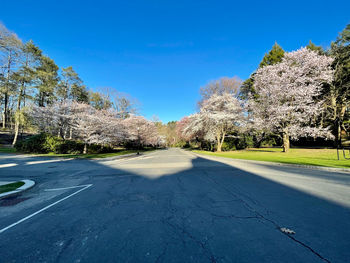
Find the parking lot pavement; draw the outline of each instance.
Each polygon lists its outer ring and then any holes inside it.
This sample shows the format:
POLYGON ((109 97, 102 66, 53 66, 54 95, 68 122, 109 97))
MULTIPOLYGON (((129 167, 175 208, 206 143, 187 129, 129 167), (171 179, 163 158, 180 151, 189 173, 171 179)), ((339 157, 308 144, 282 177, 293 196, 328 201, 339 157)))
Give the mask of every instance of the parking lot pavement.
POLYGON ((0 165, 17 164, 12 166, 0 166, 0 180, 16 180, 24 176, 37 181, 37 186, 20 196, 0 202, 0 255, 3 262, 241 262, 346 262, 350 257, 350 223, 348 219, 350 214, 350 176, 346 174, 256 164, 233 160, 202 158, 178 149, 171 149, 152 153, 132 159, 99 161, 77 160, 53 160, 45 158, 0 156, 0 165))

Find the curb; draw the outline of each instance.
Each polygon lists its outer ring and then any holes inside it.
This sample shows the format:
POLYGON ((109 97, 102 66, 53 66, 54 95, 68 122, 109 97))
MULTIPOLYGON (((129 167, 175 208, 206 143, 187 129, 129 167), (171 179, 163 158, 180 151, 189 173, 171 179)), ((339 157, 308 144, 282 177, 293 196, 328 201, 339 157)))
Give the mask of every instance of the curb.
POLYGON ((343 168, 327 167, 308 165, 301 165, 297 164, 281 163, 276 162, 260 161, 255 160, 239 159, 227 157, 214 156, 190 152, 194 155, 205 158, 208 157, 215 159, 215 158, 220 159, 238 161, 249 163, 262 164, 270 165, 275 166, 281 166, 295 168, 301 168, 313 170, 326 171, 332 172, 345 173, 350 174, 350 169, 348 168, 343 168))
POLYGON ((18 180, 25 183, 24 185, 20 187, 13 191, 7 192, 0 194, 0 199, 15 195, 16 195, 31 188, 35 185, 35 182, 31 180, 18 180))

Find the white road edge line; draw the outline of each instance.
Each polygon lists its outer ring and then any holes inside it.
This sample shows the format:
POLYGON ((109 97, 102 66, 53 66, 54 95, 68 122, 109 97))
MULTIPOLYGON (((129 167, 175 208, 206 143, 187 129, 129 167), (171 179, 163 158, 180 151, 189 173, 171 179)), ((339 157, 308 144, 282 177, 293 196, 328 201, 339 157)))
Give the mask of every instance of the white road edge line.
POLYGON ((0 230, 0 234, 13 227, 25 221, 42 212, 65 200, 85 190, 93 185, 94 184, 90 184, 88 185, 87 185, 83 188, 61 199, 45 207, 18 221, 0 230))
POLYGON ((7 164, 0 164, 0 168, 4 168, 16 166, 19 164, 15 163, 9 163, 7 164))
POLYGON ((89 185, 81 185, 68 187, 60 188, 46 189, 43 191, 57 191, 69 189, 79 188, 89 186, 89 187, 92 185, 87 184, 89 185))

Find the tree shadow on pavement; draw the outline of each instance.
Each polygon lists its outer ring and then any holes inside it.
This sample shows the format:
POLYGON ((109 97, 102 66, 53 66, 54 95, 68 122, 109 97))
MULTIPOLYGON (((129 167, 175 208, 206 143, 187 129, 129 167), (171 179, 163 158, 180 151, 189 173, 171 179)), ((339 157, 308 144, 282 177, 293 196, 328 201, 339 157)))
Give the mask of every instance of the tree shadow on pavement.
MULTIPOLYGON (((305 192, 233 166, 199 157, 186 161, 178 161, 178 165, 159 165, 156 155, 151 161, 145 160, 125 168, 118 164, 114 166, 87 160, 69 160, 57 163, 39 163, 29 169, 27 160, 19 161, 17 166, 0 169, 1 174, 0 179, 27 174, 29 178, 38 181, 40 185, 23 195, 45 196, 43 189, 50 186, 63 187, 65 183, 94 184, 90 188, 50 208, 0 235, 0 253, 2 262, 179 262, 343 262, 350 258, 350 233, 349 208, 305 192), (291 229, 297 233, 289 236, 279 230, 283 227, 291 229), (137 166, 147 167, 142 169, 137 166)), ((0 218, 0 228, 53 202, 76 191, 71 189, 0 218)), ((278 172, 281 168, 275 166, 271 168, 278 172)))

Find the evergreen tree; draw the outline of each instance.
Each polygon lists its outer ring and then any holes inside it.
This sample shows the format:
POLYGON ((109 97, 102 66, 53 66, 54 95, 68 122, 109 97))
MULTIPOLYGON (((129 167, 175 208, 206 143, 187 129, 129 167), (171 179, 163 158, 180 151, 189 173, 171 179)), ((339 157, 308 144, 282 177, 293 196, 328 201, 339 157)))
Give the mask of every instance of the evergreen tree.
POLYGON ((349 115, 350 83, 350 24, 348 24, 344 30, 340 33, 336 41, 332 43, 330 52, 334 59, 333 67, 335 71, 334 77, 334 81, 333 85, 329 87, 329 91, 328 93, 330 114, 334 124, 337 141, 338 145, 341 144, 341 137, 342 131, 349 133, 349 115))
POLYGON ((15 134, 13 142, 13 146, 16 143, 21 123, 23 123, 24 116, 20 109, 25 106, 26 98, 29 97, 32 92, 28 92, 28 87, 31 87, 36 77, 36 73, 35 68, 38 64, 40 58, 42 54, 41 50, 36 46, 35 46, 31 40, 22 46, 22 51, 21 64, 17 72, 14 73, 12 77, 18 88, 17 93, 17 103, 15 117, 15 134))
POLYGON ((89 95, 89 101, 91 106, 98 110, 104 109, 108 109, 112 106, 112 102, 110 101, 109 97, 99 92, 90 92, 89 95))
POLYGON ((281 46, 277 44, 277 42, 276 41, 272 48, 268 53, 266 53, 261 62, 259 65, 259 68, 261 68, 267 65, 273 65, 278 63, 281 62, 285 52, 284 51, 281 47, 281 46))
POLYGON ((42 55, 40 58, 40 64, 36 71, 38 82, 37 88, 38 90, 37 98, 37 102, 39 106, 43 107, 53 102, 55 98, 54 92, 57 85, 59 79, 58 76, 58 67, 53 60, 46 56, 42 55))
MULTIPOLYGON (((281 62, 285 52, 280 45, 278 45, 276 41, 272 48, 268 53, 266 53, 259 65, 258 69, 263 67, 267 65, 273 65, 278 63, 281 62)), ((251 74, 251 75, 248 79, 243 82, 240 88, 240 98, 243 100, 247 100, 249 96, 251 93, 254 97, 255 95, 254 82, 254 78, 255 72, 251 74)))
POLYGON ((311 40, 310 40, 308 45, 305 47, 313 51, 315 51, 320 55, 326 54, 325 53, 324 49, 320 46, 315 45, 311 40))
POLYGON ((86 88, 86 86, 79 83, 75 83, 71 85, 70 98, 75 101, 79 102, 88 103, 89 101, 89 94, 86 88))

